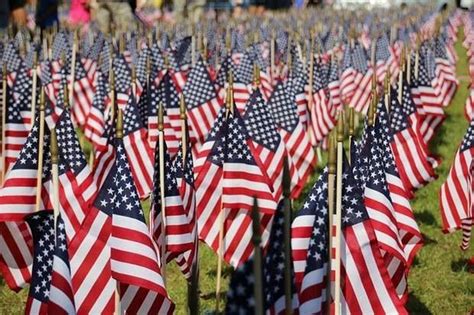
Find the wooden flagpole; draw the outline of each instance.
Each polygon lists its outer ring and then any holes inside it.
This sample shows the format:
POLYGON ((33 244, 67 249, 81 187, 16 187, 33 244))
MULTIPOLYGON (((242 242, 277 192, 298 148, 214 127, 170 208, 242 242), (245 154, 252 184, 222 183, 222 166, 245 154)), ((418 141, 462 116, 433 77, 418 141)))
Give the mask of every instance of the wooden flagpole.
MULTIPOLYGON (((223 201, 221 196, 219 219, 219 238, 218 243, 219 249, 217 254, 218 258, 216 285, 216 306, 215 310, 216 314, 219 313, 220 301, 221 282, 222 274, 222 262, 224 258, 224 238, 225 210, 223 206, 223 201)), ((230 71, 229 76, 227 91, 226 96, 226 113, 225 117, 227 121, 229 113, 233 110, 233 105, 234 101, 233 96, 233 75, 230 71)), ((225 171, 225 160, 223 166, 223 175, 225 171)), ((226 146, 226 143, 223 144, 226 146)))
POLYGON ((254 202, 252 210, 252 241, 254 248, 253 262, 254 284, 254 298, 255 302, 254 315, 264 315, 263 283, 262 274, 262 250, 260 246, 261 242, 260 221, 260 216, 256 198, 254 196, 254 202))
POLYGON ((341 232, 341 223, 342 201, 342 190, 343 156, 344 125, 344 116, 342 111, 339 117, 337 128, 337 153, 336 176, 336 211, 334 221, 335 219, 335 259, 334 263, 335 275, 334 299, 335 307, 335 314, 337 315, 341 314, 341 232))
POLYGON ((6 125, 6 117, 7 95, 7 67, 6 62, 4 62, 2 72, 2 126, 1 124, 2 131, 2 135, 1 142, 2 148, 1 177, 1 187, 5 179, 6 171, 6 129, 5 131, 6 125))
POLYGON ((284 250, 285 258, 284 281, 285 303, 285 315, 289 315, 293 314, 293 309, 292 296, 293 298, 292 285, 293 280, 292 277, 292 269, 291 246, 291 226, 292 216, 291 201, 290 197, 291 191, 291 176, 289 170, 288 159, 285 155, 283 165, 283 177, 282 181, 284 201, 283 207, 284 211, 284 250))
POLYGON ((332 265, 332 255, 333 221, 335 202, 335 190, 336 168, 336 137, 335 132, 332 132, 329 137, 328 160, 328 227, 328 251, 327 278, 326 293, 327 313, 330 315, 331 309, 330 307, 331 303, 331 293, 332 281, 331 277, 332 265))
POLYGON ((137 102, 137 97, 136 99, 137 93, 137 84, 136 69, 135 65, 132 61, 131 68, 131 82, 132 96, 137 102))
POLYGON ((38 56, 38 52, 35 50, 33 57, 32 81, 31 102, 31 119, 30 128, 34 123, 36 112, 36 105, 37 97, 36 93, 37 85, 37 76, 38 56))
POLYGON ((390 75, 391 75, 390 70, 391 69, 387 69, 386 75, 384 81, 384 98, 386 107, 388 112, 390 111, 391 103, 390 105, 391 94, 390 75))
POLYGON ((163 104, 160 102, 158 106, 158 135, 159 157, 159 176, 161 204, 162 229, 163 237, 163 243, 161 249, 162 268, 161 270, 164 283, 166 286, 166 246, 167 242, 166 227, 166 212, 165 201, 166 203, 165 194, 165 167, 164 163, 165 157, 164 144, 164 111, 163 104))
POLYGON ((51 165, 53 192, 53 200, 54 222, 54 226, 56 227, 57 220, 57 216, 59 215, 60 204, 59 200, 59 171, 58 166, 59 162, 58 145, 57 140, 56 129, 55 127, 51 129, 50 141, 51 165))
POLYGON ((349 164, 351 161, 351 146, 352 146, 355 129, 354 127, 355 117, 355 112, 353 107, 350 107, 349 110, 348 124, 349 140, 349 145, 348 156, 349 164))
POLYGON ((38 151, 38 166, 37 171, 36 194, 36 198, 35 211, 39 211, 41 204, 42 183, 43 167, 43 148, 44 144, 45 112, 45 92, 43 88, 40 95, 39 116, 39 128, 38 151))
MULTIPOLYGON (((122 109, 118 109, 117 113, 116 130, 116 139, 123 139, 123 113, 122 109)), ((122 314, 122 311, 120 297, 120 285, 118 281, 116 282, 115 295, 115 313, 113 314, 122 314)))

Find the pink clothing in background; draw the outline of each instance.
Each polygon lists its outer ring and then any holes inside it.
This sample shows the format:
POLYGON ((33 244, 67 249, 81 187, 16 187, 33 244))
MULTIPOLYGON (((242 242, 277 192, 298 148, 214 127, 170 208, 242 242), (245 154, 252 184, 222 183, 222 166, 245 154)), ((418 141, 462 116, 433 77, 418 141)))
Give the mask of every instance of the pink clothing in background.
POLYGON ((88 24, 90 21, 90 13, 87 6, 88 0, 71 0, 71 3, 69 15, 69 22, 72 24, 88 24))

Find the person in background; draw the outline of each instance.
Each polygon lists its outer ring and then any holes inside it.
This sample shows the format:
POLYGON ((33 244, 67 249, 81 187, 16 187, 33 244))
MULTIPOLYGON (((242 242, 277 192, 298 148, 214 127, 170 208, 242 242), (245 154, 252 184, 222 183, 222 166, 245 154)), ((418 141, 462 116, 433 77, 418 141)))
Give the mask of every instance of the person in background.
POLYGON ((0 0, 0 29, 7 28, 9 24, 10 18, 14 25, 21 27, 26 25, 27 21, 27 13, 25 8, 26 0, 0 0))
POLYGON ((90 6, 92 9, 92 20, 96 21, 100 30, 105 33, 109 33, 111 30, 111 26, 113 23, 114 30, 118 33, 123 33, 134 28, 135 24, 135 20, 129 0, 90 0, 90 6))
POLYGON ((58 0, 37 0, 36 9, 36 14, 35 18, 36 22, 36 25, 43 29, 54 26, 55 24, 59 24, 58 13, 58 0))
POLYGON ((69 14, 69 23, 73 26, 80 26, 87 25, 90 21, 90 13, 88 4, 88 0, 71 0, 71 2, 69 14))

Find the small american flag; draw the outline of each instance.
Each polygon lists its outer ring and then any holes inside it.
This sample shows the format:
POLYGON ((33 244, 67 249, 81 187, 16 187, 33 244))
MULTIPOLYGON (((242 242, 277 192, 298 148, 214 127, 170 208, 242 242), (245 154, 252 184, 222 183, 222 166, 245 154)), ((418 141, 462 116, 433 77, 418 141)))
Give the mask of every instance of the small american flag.
POLYGON ((268 239, 268 231, 270 223, 277 205, 274 199, 269 180, 253 147, 245 130, 245 125, 237 111, 228 115, 220 114, 203 147, 211 146, 196 180, 196 193, 199 233, 201 238, 216 252, 220 253, 219 244, 219 218, 221 210, 225 220, 223 245, 224 251, 222 255, 226 261, 236 266, 247 260, 252 252, 251 238, 252 220, 249 212, 253 205, 253 198, 257 197, 262 215, 261 221, 263 245, 266 246, 268 239), (248 188, 252 185, 252 189, 248 188))
POLYGON ((466 250, 469 246, 469 242, 471 235, 470 231, 472 226, 473 219, 472 204, 472 171, 474 147, 474 120, 471 120, 470 125, 456 154, 454 161, 446 180, 441 187, 440 192, 440 206, 443 225, 443 229, 448 232, 452 232, 457 229, 463 228, 466 232, 463 238, 463 242, 462 249, 466 250))
POLYGON ((219 99, 217 95, 213 84, 202 59, 200 57, 191 71, 187 82, 184 88, 183 93, 185 100, 189 122, 190 132, 190 137, 193 142, 204 142, 213 124, 222 105, 222 100, 219 99))
POLYGON ((357 82, 355 92, 350 101, 349 106, 354 108, 358 112, 366 113, 368 109, 369 101, 371 94, 371 89, 370 87, 373 76, 374 69, 368 63, 365 49, 359 44, 356 44, 352 54, 353 63, 355 72, 354 82, 357 82))
MULTIPOLYGON (((268 251, 264 256, 262 260, 262 274, 264 305, 264 312, 268 314, 285 314, 286 308, 285 302, 284 281, 285 258, 283 249, 284 245, 284 217, 283 200, 278 205, 273 223, 271 228, 271 232, 268 251)), ((252 256, 250 259, 236 269, 232 275, 227 295, 226 314, 253 314, 255 310, 254 290, 255 278, 253 267, 254 261, 252 256)), ((298 306, 298 299, 296 293, 293 297, 293 307, 295 310, 298 306)))

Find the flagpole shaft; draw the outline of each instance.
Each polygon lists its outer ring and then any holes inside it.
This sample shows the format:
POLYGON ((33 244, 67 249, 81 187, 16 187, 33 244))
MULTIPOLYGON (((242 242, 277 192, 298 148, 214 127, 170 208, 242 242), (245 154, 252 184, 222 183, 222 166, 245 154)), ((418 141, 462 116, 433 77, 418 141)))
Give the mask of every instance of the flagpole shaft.
POLYGON ((6 63, 2 66, 4 67, 3 71, 2 84, 2 137, 1 141, 2 149, 2 157, 1 172, 2 170, 1 177, 1 185, 3 185, 4 179, 5 181, 6 170, 6 133, 5 129, 6 125, 6 120, 7 90, 7 78, 6 63))
POLYGON ((224 236, 224 226, 225 218, 223 205, 222 200, 222 195, 221 198, 221 204, 219 216, 219 239, 218 246, 219 246, 217 255, 218 257, 217 265, 216 294, 216 314, 219 312, 220 302, 221 280, 222 274, 222 261, 224 258, 224 244, 223 240, 224 236))
POLYGON ((182 137, 181 135, 182 143, 182 147, 183 163, 186 163, 187 149, 187 139, 186 130, 187 124, 186 119, 182 119, 181 122, 181 129, 182 137))
POLYGON ((334 263, 335 275, 334 299, 335 307, 335 314, 337 315, 341 314, 341 232, 341 222, 342 200, 342 190, 343 156, 343 142, 338 139, 337 146, 337 156, 336 179, 336 212, 334 220, 335 220, 335 245, 334 243, 335 251, 335 259, 334 263))
POLYGON ((188 283, 188 315, 199 315, 199 244, 200 243, 196 242, 195 247, 195 251, 194 255, 195 255, 194 261, 191 268, 191 277, 188 283))
POLYGON ((37 75, 36 64, 34 64, 32 74, 32 83, 31 102, 31 117, 30 128, 34 123, 34 121, 36 113, 36 102, 37 94, 36 96, 37 80, 37 75))
POLYGON ((254 199, 254 203, 252 211, 253 230, 252 237, 252 242, 254 246, 253 264, 254 282, 254 294, 255 306, 254 315, 264 315, 263 285, 262 278, 262 250, 260 246, 261 245, 260 224, 260 216, 256 199, 254 199))
POLYGON ((293 290, 292 283, 293 283, 291 251, 291 224, 292 220, 291 197, 291 177, 288 164, 288 159, 286 156, 284 159, 282 184, 283 188, 283 194, 284 198, 283 200, 284 222, 283 228, 284 244, 284 280, 285 304, 285 315, 289 315, 293 314, 293 290))
POLYGON ((160 177, 159 179, 160 183, 161 207, 162 225, 163 241, 163 245, 161 248, 162 268, 161 270, 164 283, 166 286, 166 247, 167 243, 166 228, 166 215, 165 210, 166 212, 165 199, 165 176, 164 171, 165 173, 164 156, 164 135, 163 131, 159 131, 158 134, 159 156, 160 177))
POLYGON ((36 189, 36 196, 35 211, 39 211, 40 210, 41 202, 42 184, 43 162, 43 157, 44 135, 44 121, 45 115, 44 110, 40 110, 39 119, 39 129, 38 160, 37 178, 36 189))

